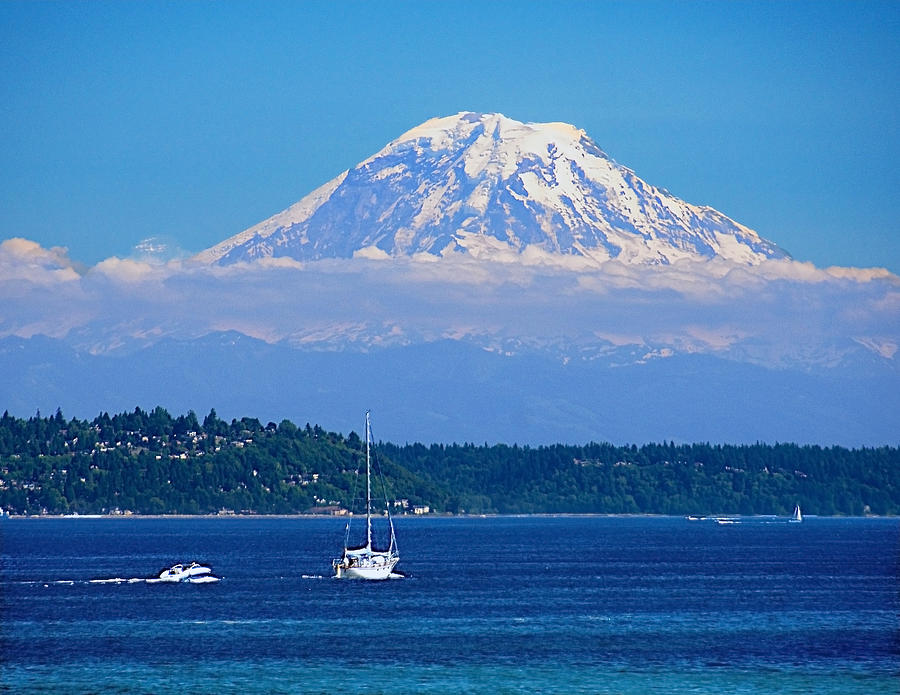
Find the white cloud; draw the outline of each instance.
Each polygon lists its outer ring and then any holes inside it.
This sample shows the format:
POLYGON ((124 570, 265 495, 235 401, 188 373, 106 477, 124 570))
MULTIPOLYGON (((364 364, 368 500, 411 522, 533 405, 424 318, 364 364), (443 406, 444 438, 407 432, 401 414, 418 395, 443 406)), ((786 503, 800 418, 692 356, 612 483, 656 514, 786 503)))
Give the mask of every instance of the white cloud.
POLYGON ((374 260, 387 260, 391 257, 384 251, 375 246, 368 246, 353 253, 354 258, 360 258, 374 260))
POLYGON ((0 242, 0 279, 4 284, 13 280, 48 286, 64 282, 76 281, 79 276, 79 269, 68 257, 68 250, 62 247, 43 248, 40 244, 23 238, 12 238, 0 242))
POLYGON ((476 340, 493 349, 511 350, 513 345, 553 345, 598 352, 634 345, 650 356, 667 356, 666 350, 713 353, 774 364, 802 361, 832 364, 853 350, 866 350, 882 359, 896 360, 900 343, 900 279, 882 269, 818 268, 807 263, 774 260, 749 269, 722 262, 682 261, 660 269, 609 261, 594 269, 562 268, 535 254, 528 263, 488 262, 461 254, 423 258, 386 259, 374 253, 352 259, 300 263, 286 258, 223 267, 202 265, 179 258, 109 258, 83 273, 69 259, 64 249, 46 249, 26 239, 11 239, 0 244, 0 336, 46 333, 98 351, 129 344, 151 342, 166 336, 193 338, 212 331, 234 330, 271 342, 285 340, 301 346, 333 347, 343 340, 360 347, 451 338, 476 340))
POLYGON ((141 284, 155 277, 160 279, 160 265, 129 259, 121 259, 114 256, 97 264, 88 272, 97 275, 101 275, 113 282, 129 285, 141 284))

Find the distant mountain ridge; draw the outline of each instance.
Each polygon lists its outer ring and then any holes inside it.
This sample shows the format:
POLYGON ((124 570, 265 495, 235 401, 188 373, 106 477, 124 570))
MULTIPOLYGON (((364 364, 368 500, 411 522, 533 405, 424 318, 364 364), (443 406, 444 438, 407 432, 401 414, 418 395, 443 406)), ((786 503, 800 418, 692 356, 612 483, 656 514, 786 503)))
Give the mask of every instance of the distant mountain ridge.
POLYGON ((664 266, 681 259, 722 259, 747 266, 788 255, 778 246, 712 208, 689 204, 641 180, 634 172, 610 159, 583 131, 564 123, 521 123, 499 114, 464 113, 429 120, 400 136, 376 154, 317 189, 282 212, 198 254, 195 260, 223 265, 281 256, 302 261, 363 256, 384 257, 460 253, 491 260, 508 260, 517 256, 543 260, 575 260, 591 266, 612 259, 627 263, 664 266))
POLYGON ((601 360, 562 362, 537 352, 506 356, 453 340, 363 352, 299 351, 284 343, 271 344, 230 331, 188 340, 165 339, 125 354, 88 354, 72 348, 64 341, 41 336, 0 338, 0 409, 21 417, 61 410, 68 416, 91 417, 103 411, 117 412, 162 405, 174 412, 216 410, 224 419, 251 414, 265 421, 323 422, 343 433, 358 427, 359 413, 372 406, 379 414, 378 437, 395 442, 500 442, 526 444, 658 441, 752 443, 758 441, 855 445, 896 444, 900 396, 896 376, 877 364, 854 364, 834 373, 772 369, 701 354, 679 355, 611 368, 601 360))

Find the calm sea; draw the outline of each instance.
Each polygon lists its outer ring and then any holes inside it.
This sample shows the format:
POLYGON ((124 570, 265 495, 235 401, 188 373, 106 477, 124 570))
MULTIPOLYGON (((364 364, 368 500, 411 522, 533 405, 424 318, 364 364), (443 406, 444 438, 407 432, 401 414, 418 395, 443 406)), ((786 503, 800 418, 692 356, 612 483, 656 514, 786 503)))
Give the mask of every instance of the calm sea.
POLYGON ((726 526, 677 518, 505 517, 497 518, 400 518, 396 522, 405 579, 374 583, 332 580, 329 561, 342 545, 344 522, 338 519, 233 518, 217 519, 42 519, 2 521, 2 617, 0 691, 15 693, 398 693, 735 693, 896 694, 900 670, 897 519, 807 519, 801 525, 757 518, 726 526), (195 560, 210 562, 223 581, 204 585, 91 582, 97 579, 148 577, 174 562, 195 560))

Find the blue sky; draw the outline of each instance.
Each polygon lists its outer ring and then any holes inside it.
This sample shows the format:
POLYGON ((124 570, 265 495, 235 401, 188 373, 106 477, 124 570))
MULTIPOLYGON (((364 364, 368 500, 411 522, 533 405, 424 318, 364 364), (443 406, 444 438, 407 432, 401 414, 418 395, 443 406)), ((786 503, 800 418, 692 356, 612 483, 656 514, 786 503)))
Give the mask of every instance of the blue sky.
POLYGON ((900 274, 900 225, 897 221, 900 148, 900 2, 767 2, 395 3, 204 3, 2 2, 0 14, 0 238, 25 237, 46 246, 68 246, 72 258, 91 264, 111 256, 127 256, 141 239, 163 235, 189 251, 200 251, 279 211, 425 119, 465 110, 496 111, 521 121, 565 121, 582 128, 617 161, 690 203, 711 205, 815 265, 882 266, 900 274))

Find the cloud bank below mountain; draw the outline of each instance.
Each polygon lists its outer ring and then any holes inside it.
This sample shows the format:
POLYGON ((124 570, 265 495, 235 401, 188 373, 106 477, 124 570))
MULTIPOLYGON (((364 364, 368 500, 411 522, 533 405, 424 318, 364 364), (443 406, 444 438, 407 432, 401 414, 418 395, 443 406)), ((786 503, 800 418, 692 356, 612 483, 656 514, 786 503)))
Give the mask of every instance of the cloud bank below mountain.
POLYGON ((677 262, 662 268, 607 262, 593 269, 565 267, 565 261, 527 252, 512 262, 479 260, 463 254, 385 259, 360 257, 301 263, 283 257, 221 267, 197 264, 173 252, 168 260, 138 252, 131 258, 109 258, 88 269, 72 261, 61 247, 48 249, 26 239, 10 239, 0 243, 0 337, 44 335, 61 338, 79 350, 101 353, 145 346, 163 338, 192 339, 212 332, 231 330, 272 343, 283 341, 300 349, 364 351, 450 339, 466 341, 497 352, 550 351, 562 359, 608 359, 612 365, 627 351, 633 361, 660 359, 675 353, 704 353, 771 367, 838 367, 846 359, 871 359, 896 371, 900 341, 900 279, 883 269, 821 268, 788 259, 772 260, 750 268, 719 260, 677 262))

